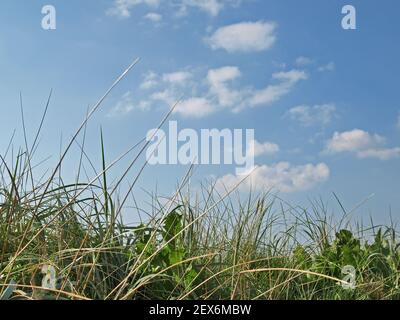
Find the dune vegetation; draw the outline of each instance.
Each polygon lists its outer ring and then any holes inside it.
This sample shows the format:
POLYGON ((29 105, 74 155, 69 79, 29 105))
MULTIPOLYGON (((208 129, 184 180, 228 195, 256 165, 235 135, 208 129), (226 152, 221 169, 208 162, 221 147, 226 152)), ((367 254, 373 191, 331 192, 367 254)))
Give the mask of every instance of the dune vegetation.
MULTIPOLYGON (((234 190, 219 193, 212 184, 205 186, 195 196, 186 191, 190 172, 183 178, 177 191, 167 200, 154 196, 151 209, 137 226, 124 223, 123 212, 127 210, 140 211, 140 208, 124 208, 133 188, 138 182, 141 170, 136 179, 130 182, 131 188, 124 195, 116 192, 132 167, 147 148, 144 140, 134 146, 136 154, 123 175, 110 185, 108 179, 109 168, 116 166, 132 149, 111 163, 107 163, 102 134, 99 139, 102 167, 96 169, 97 175, 86 180, 81 173, 75 181, 66 183, 60 174, 60 168, 72 145, 81 145, 81 153, 75 156, 81 160, 76 171, 80 172, 85 153, 83 140, 87 123, 110 92, 137 62, 136 60, 115 82, 88 114, 63 151, 57 166, 51 169, 45 177, 35 177, 33 156, 36 149, 50 99, 47 104, 37 134, 15 156, 10 155, 10 148, 0 155, 0 299, 70 299, 74 300, 99 299, 221 299, 225 300, 266 299, 400 299, 399 277, 400 257, 399 240, 395 225, 389 226, 362 225, 352 220, 351 213, 343 209, 331 215, 322 201, 314 201, 307 210, 284 203, 274 194, 249 194, 245 201, 234 190)), ((160 128, 169 116, 169 112, 160 123, 160 128)))

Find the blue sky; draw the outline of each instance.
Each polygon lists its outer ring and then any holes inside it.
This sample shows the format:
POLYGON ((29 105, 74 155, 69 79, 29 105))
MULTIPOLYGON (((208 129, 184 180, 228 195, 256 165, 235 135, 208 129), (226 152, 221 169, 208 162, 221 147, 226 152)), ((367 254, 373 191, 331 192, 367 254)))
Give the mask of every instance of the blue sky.
MULTIPOLYGON (((23 96, 25 116, 28 121, 28 132, 35 132, 50 88, 55 91, 36 157, 37 162, 53 154, 47 165, 54 163, 59 152, 60 141, 66 141, 80 124, 89 105, 93 105, 115 79, 137 56, 142 60, 111 94, 89 125, 86 148, 94 163, 100 168, 100 124, 104 130, 108 159, 112 161, 157 125, 173 101, 179 98, 183 100, 171 119, 178 121, 178 127, 199 130, 205 128, 254 128, 259 154, 255 162, 261 167, 253 179, 258 189, 273 188, 286 200, 306 206, 308 200, 320 197, 335 207, 332 192, 336 192, 348 211, 374 193, 356 212, 360 217, 371 215, 379 221, 388 221, 390 211, 397 220, 400 216, 400 201, 398 195, 400 176, 400 104, 398 96, 400 66, 399 21, 400 3, 395 0, 378 1, 254 0, 177 0, 173 1, 141 0, 113 1, 66 0, 41 1, 3 0, 0 12, 0 90, 2 118, 0 150, 4 151, 13 130, 17 130, 15 145, 23 144, 19 107, 19 91, 23 96), (352 4, 357 9, 357 30, 344 30, 341 26, 342 6, 352 4), (42 7, 51 4, 57 9, 57 30, 41 29, 42 7)), ((148 167, 139 182, 140 188, 150 191, 157 189, 164 194, 170 193, 188 168, 180 165, 148 167)), ((233 166, 198 166, 192 179, 193 184, 212 178, 228 184, 237 181, 233 166)), ((63 170, 72 180, 78 157, 74 148, 63 170)), ((128 163, 128 159, 110 174, 117 176, 128 163)), ((128 178, 136 176, 134 170, 128 178)))

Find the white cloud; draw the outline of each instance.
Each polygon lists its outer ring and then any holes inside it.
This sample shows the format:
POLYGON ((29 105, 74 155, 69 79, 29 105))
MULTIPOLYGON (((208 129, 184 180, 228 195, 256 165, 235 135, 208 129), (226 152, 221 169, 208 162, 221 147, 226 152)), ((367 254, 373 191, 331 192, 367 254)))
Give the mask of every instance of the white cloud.
POLYGON ((248 147, 247 153, 249 156, 258 157, 264 155, 273 155, 277 154, 280 150, 280 148, 277 144, 269 142, 261 143, 256 140, 253 140, 248 147))
POLYGON ((213 69, 209 70, 208 75, 208 79, 211 84, 217 86, 221 83, 227 82, 228 81, 233 80, 241 76, 241 73, 238 67, 234 66, 227 66, 217 69, 213 69))
POLYGON ((372 135, 365 131, 358 129, 353 129, 355 130, 339 133, 340 132, 335 132, 332 138, 328 141, 326 151, 330 153, 351 152, 356 152, 378 147, 378 146, 383 144, 386 141, 383 137, 376 134, 372 135))
POLYGON ((117 103, 110 111, 107 115, 109 117, 125 115, 131 112, 136 109, 144 111, 148 111, 152 104, 148 101, 143 100, 138 103, 135 103, 134 101, 132 92, 128 91, 121 98, 117 103))
POLYGON ((153 93, 150 98, 154 101, 155 100, 161 101, 165 103, 170 107, 171 107, 177 103, 177 104, 174 110, 174 113, 182 115, 183 117, 192 118, 201 118, 209 115, 217 111, 216 107, 212 103, 210 100, 204 97, 192 97, 184 100, 180 100, 174 91, 170 89, 166 89, 166 90, 153 93))
POLYGON ((173 84, 181 85, 186 83, 192 76, 193 75, 189 72, 185 71, 177 71, 179 72, 167 73, 162 76, 163 81, 166 82, 173 84))
POLYGON ((144 81, 141 83, 140 88, 145 90, 150 89, 154 87, 158 84, 158 75, 155 73, 151 71, 144 76, 144 81))
POLYGON ((213 16, 217 16, 224 6, 224 1, 216 0, 183 0, 180 6, 180 15, 188 13, 187 12, 187 8, 190 7, 196 7, 203 11, 204 11, 213 16))
POLYGON ((143 17, 146 19, 155 23, 160 22, 162 21, 163 17, 162 15, 158 13, 151 12, 147 14, 143 17))
POLYGON ((304 80, 308 78, 307 74, 304 71, 296 70, 295 69, 290 71, 284 72, 273 73, 273 78, 283 81, 291 83, 295 83, 301 80, 304 80))
POLYGON ((300 122, 300 124, 307 127, 315 125, 319 125, 324 126, 330 123, 334 116, 336 112, 336 108, 334 104, 325 104, 323 105, 307 106, 305 105, 297 106, 290 109, 285 115, 289 117, 293 120, 300 122))
POLYGON ((129 18, 131 15, 131 9, 136 6, 142 4, 148 5, 149 6, 155 8, 159 6, 161 2, 161 0, 114 0, 114 2, 113 7, 107 10, 106 13, 111 16, 116 16, 123 19, 125 18, 129 18))
POLYGON ((220 12, 227 5, 234 6, 238 6, 241 1, 239 0, 179 0, 173 1, 151 0, 114 0, 113 6, 106 11, 106 15, 115 16, 121 18, 128 18, 131 16, 131 12, 134 7, 140 5, 145 5, 151 8, 158 8, 161 4, 168 5, 175 10, 177 10, 177 15, 182 16, 187 14, 188 8, 196 8, 213 16, 217 16, 220 12))
POLYGON ((238 86, 237 80, 241 77, 241 72, 237 66, 226 66, 215 69, 211 69, 207 71, 206 81, 202 81, 194 71, 177 71, 160 75, 153 72, 146 73, 140 88, 150 90, 150 101, 161 101, 171 106, 177 102, 180 98, 185 97, 187 103, 183 111, 182 107, 178 109, 180 114, 188 116, 192 114, 196 117, 206 116, 224 109, 228 109, 236 113, 241 111, 246 108, 260 106, 266 106, 280 99, 291 91, 292 87, 299 81, 307 79, 308 75, 304 71, 296 70, 274 73, 271 77, 277 84, 272 84, 263 89, 256 89, 250 86, 238 86), (201 106, 205 109, 201 113, 196 110, 201 106))
POLYGON ((328 64, 321 66, 318 68, 318 71, 321 72, 334 71, 335 69, 335 63, 333 62, 329 62, 328 64))
POLYGON ((243 0, 181 0, 174 3, 179 9, 177 12, 177 16, 184 16, 188 14, 188 10, 190 7, 199 9, 213 16, 217 16, 226 6, 238 7, 243 0))
POLYGON ((240 70, 234 66, 221 67, 223 68, 209 70, 207 78, 210 86, 210 93, 216 96, 218 102, 221 107, 230 107, 233 112, 238 112, 248 107, 254 107, 262 105, 266 106, 281 99, 284 95, 288 94, 294 85, 299 81, 307 79, 308 75, 304 71, 294 70, 283 72, 279 72, 272 75, 273 79, 280 81, 278 84, 270 85, 263 89, 258 90, 250 87, 242 88, 235 90, 228 84, 241 76, 240 70))
POLYGON ((381 160, 388 160, 400 157, 400 148, 385 148, 386 138, 376 134, 371 134, 365 131, 358 129, 353 129, 355 130, 339 133, 340 132, 335 132, 332 138, 327 143, 325 151, 327 153, 333 154, 337 153, 348 152, 356 154, 360 158, 375 158, 381 160))
MULTIPOLYGON (((319 183, 327 181, 330 175, 330 169, 326 164, 322 163, 316 165, 310 164, 295 166, 287 162, 281 162, 270 166, 264 165, 256 168, 246 180, 238 186, 238 190, 246 192, 250 190, 263 191, 273 189, 285 193, 290 193, 304 191, 310 189, 319 183)), ((236 187, 244 178, 244 176, 237 176, 229 174, 217 180, 217 188, 221 190, 230 190, 236 187)))
POLYGON ((301 56, 296 59, 296 65, 299 66, 305 66, 309 65, 313 63, 313 60, 310 58, 302 56, 301 56))
POLYGON ((257 52, 270 49, 274 44, 276 40, 276 23, 259 21, 257 22, 243 22, 222 27, 216 30, 213 35, 206 39, 206 41, 214 50, 223 49, 231 53, 236 52, 257 52))
POLYGON ((152 100, 156 100, 164 102, 170 106, 174 105, 178 100, 178 99, 175 94, 171 89, 166 89, 162 91, 154 92, 155 93, 151 94, 151 98, 152 100))
POLYGON ((178 113, 185 117, 200 118, 215 112, 215 109, 207 99, 203 98, 195 97, 196 98, 191 98, 180 102, 174 111, 176 113, 178 113))
POLYGON ((385 149, 371 149, 365 150, 358 152, 358 157, 363 158, 374 158, 382 160, 389 160, 395 158, 399 158, 400 156, 400 147, 395 147, 397 148, 385 149))
POLYGON ((207 79, 209 83, 211 93, 216 95, 220 105, 224 107, 229 107, 241 102, 242 97, 240 92, 233 90, 228 87, 227 82, 232 81, 237 78, 241 76, 240 70, 236 67, 231 66, 221 67, 223 68, 209 70, 208 74, 207 79))
POLYGON ((308 79, 308 75, 303 71, 296 70, 292 70, 287 72, 281 72, 273 74, 273 78, 282 81, 278 84, 268 86, 264 89, 256 91, 251 99, 250 98, 249 104, 253 107, 261 105, 268 105, 275 102, 281 98, 285 95, 289 93, 293 86, 300 81, 308 79))
POLYGON ((177 85, 183 86, 188 84, 188 82, 192 77, 192 73, 187 71, 178 71, 169 73, 165 73, 161 75, 151 71, 144 75, 144 79, 139 88, 146 90, 151 89, 161 84, 161 82, 176 86, 177 85))

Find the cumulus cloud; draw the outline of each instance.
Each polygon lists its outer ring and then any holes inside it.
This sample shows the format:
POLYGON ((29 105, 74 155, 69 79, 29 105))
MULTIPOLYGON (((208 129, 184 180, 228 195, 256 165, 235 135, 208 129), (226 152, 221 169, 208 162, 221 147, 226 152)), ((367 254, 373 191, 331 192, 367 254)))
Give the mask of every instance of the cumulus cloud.
POLYGON ((280 146, 274 143, 268 142, 261 143, 256 140, 252 140, 249 145, 248 147, 247 154, 252 157, 258 157, 264 155, 273 155, 277 154, 280 150, 280 146))
POLYGON ((176 71, 178 72, 168 73, 164 74, 162 77, 163 81, 166 82, 173 84, 181 85, 186 83, 192 76, 192 75, 190 72, 186 71, 176 71))
POLYGON ((198 97, 194 97, 196 98, 191 98, 180 102, 174 111, 176 113, 178 113, 185 117, 189 117, 200 118, 210 114, 214 112, 214 108, 208 100, 204 98, 198 97))
POLYGON ((230 174, 224 176, 218 179, 216 185, 219 190, 230 190, 238 186, 238 190, 246 192, 251 189, 256 191, 275 190, 285 193, 290 193, 308 190, 312 188, 319 183, 327 181, 330 175, 330 168, 324 163, 320 163, 316 165, 310 164, 295 166, 287 162, 281 162, 270 166, 264 165, 256 168, 247 179, 240 183, 244 178, 244 176, 238 176, 230 174))
POLYGON ((331 154, 347 152, 356 154, 360 158, 373 158, 383 160, 387 160, 400 157, 400 148, 385 148, 386 139, 378 134, 372 134, 359 129, 353 129, 355 130, 339 133, 340 132, 335 132, 332 138, 327 143, 325 151, 326 153, 331 154))
POLYGON ((328 141, 327 146, 327 150, 329 153, 352 152, 356 152, 373 148, 375 148, 383 144, 385 140, 382 136, 375 134, 371 134, 365 131, 358 129, 353 129, 355 130, 339 133, 341 132, 335 132, 332 138, 328 141))
POLYGON ((317 125, 325 126, 331 122, 336 113, 336 108, 334 104, 324 104, 322 105, 309 106, 303 105, 294 107, 289 110, 286 114, 286 116, 295 121, 298 121, 302 125, 306 127, 317 125))
POLYGON ((276 43, 276 24, 272 22, 267 22, 260 21, 256 22, 243 22, 222 27, 216 30, 206 41, 213 50, 223 49, 230 53, 239 52, 257 52, 270 49, 276 43))

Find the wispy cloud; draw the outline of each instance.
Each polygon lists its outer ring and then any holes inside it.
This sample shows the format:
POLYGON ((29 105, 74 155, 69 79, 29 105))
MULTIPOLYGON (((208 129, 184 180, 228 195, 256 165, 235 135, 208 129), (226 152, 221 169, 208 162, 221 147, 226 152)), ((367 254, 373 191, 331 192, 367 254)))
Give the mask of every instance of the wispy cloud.
POLYGON ((217 16, 223 8, 225 4, 226 1, 214 0, 184 0, 180 3, 179 8, 179 15, 186 15, 189 7, 192 7, 197 8, 213 16, 217 16))
POLYGON ((371 149, 365 150, 358 152, 358 156, 361 158, 375 158, 383 161, 392 159, 400 157, 400 147, 395 147, 397 148, 391 148, 371 149))
POLYGON ((189 69, 179 70, 174 72, 159 74, 152 71, 145 74, 141 83, 140 88, 148 92, 148 104, 152 105, 154 101, 162 101, 170 106, 174 104, 183 97, 187 97, 180 103, 175 112, 184 116, 197 118, 204 117, 223 110, 228 110, 234 113, 240 112, 247 108, 268 106, 289 94, 293 87, 300 81, 308 79, 308 75, 305 71, 297 70, 291 70, 272 74, 272 81, 277 82, 260 89, 249 86, 239 84, 242 73, 237 66, 225 66, 220 68, 210 69, 206 72, 206 76, 200 74, 189 69))
POLYGON ((304 71, 294 70, 272 74, 272 79, 278 80, 278 84, 274 84, 267 86, 263 89, 256 89, 249 86, 236 88, 232 87, 232 82, 241 76, 240 68, 233 66, 228 66, 209 70, 207 77, 209 87, 208 91, 205 95, 209 101, 217 101, 217 106, 213 110, 213 113, 223 109, 228 109, 235 113, 242 111, 247 108, 252 107, 268 106, 277 101, 289 93, 296 83, 309 77, 304 71))
POLYGON ((272 77, 280 82, 278 84, 270 85, 263 89, 255 91, 252 98, 249 101, 250 106, 254 107, 262 105, 269 105, 277 101, 290 92, 294 85, 296 85, 299 81, 308 79, 308 75, 305 71, 297 70, 290 70, 292 71, 274 73, 272 77))
POLYGON ((151 12, 147 13, 144 17, 146 19, 155 23, 158 23, 162 21, 163 17, 161 14, 153 12, 151 12))
POLYGON ((302 105, 291 108, 285 115, 285 117, 288 117, 293 120, 299 122, 303 126, 308 127, 316 125, 321 126, 325 126, 329 124, 336 115, 336 108, 334 104, 324 104, 322 105, 318 105, 312 106, 302 105))
POLYGON ((334 62, 329 62, 328 64, 320 66, 318 69, 319 72, 331 72, 335 70, 336 66, 334 62))
MULTIPOLYGON (((187 15, 190 8, 196 8, 212 16, 216 16, 227 6, 237 6, 242 2, 239 0, 181 0, 173 1, 151 0, 114 0, 112 7, 107 10, 106 13, 111 16, 115 16, 122 19, 130 18, 133 8, 139 5, 143 5, 147 6, 151 9, 157 8, 163 6, 168 6, 176 11, 176 16, 183 16, 187 15)), ((149 19, 153 21, 159 22, 161 17, 157 14, 155 15, 150 13, 149 19)))
POLYGON ((301 56, 297 58, 295 62, 297 66, 302 67, 312 64, 314 62, 311 58, 303 56, 301 56))
POLYGON ((122 19, 129 18, 131 15, 131 11, 133 7, 143 4, 148 6, 152 8, 156 8, 160 5, 161 1, 162 0, 114 0, 113 6, 106 11, 107 14, 111 16, 115 16, 122 19))
POLYGON ((140 85, 140 89, 147 90, 152 89, 163 84, 164 83, 176 86, 189 85, 188 81, 192 78, 192 73, 188 71, 178 71, 164 74, 160 75, 154 72, 155 71, 150 71, 143 76, 143 81, 140 85))
POLYGON ((141 111, 148 110, 151 106, 151 104, 147 101, 141 101, 137 103, 134 101, 132 92, 130 91, 129 91, 124 94, 112 109, 108 112, 107 116, 110 117, 125 115, 133 111, 134 110, 143 110, 141 111))
POLYGON ((144 75, 144 79, 140 86, 141 89, 146 90, 150 89, 158 85, 158 76, 155 72, 151 71, 144 75))

